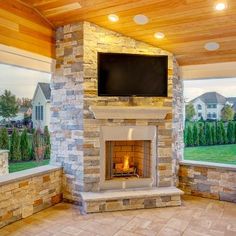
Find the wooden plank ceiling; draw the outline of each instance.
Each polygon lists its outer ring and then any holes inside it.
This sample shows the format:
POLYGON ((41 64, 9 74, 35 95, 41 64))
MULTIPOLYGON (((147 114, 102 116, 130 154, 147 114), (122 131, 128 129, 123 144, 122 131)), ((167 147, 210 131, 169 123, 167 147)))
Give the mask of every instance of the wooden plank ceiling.
MULTIPOLYGON (((36 35, 39 37, 34 42, 34 47, 40 47, 40 42, 46 42, 44 50, 47 50, 51 45, 53 39, 52 34, 52 29, 65 24, 85 20, 134 38, 162 48, 174 53, 176 55, 180 65, 187 65, 236 61, 236 0, 221 0, 227 2, 227 8, 223 11, 215 11, 214 6, 220 0, 14 0, 0 1, 0 17, 12 21, 11 15, 4 15, 8 12, 19 17, 18 11, 21 10, 25 13, 20 16, 24 21, 19 20, 17 24, 9 24, 7 22, 0 24, 1 36, 3 31, 7 30, 8 38, 12 40, 17 40, 13 34, 8 34, 17 31, 19 32, 29 40, 31 36, 36 35), (136 14, 145 14, 149 19, 149 23, 145 25, 138 25, 134 23, 133 18, 136 14), (209 52, 204 49, 205 43, 214 41, 220 43, 220 50, 209 52), (107 17, 110 14, 118 14, 120 21, 111 23, 107 17), (154 32, 163 32, 166 37, 161 40, 155 39, 154 32), (35 23, 41 27, 35 27, 35 23), (27 23, 35 22, 31 24, 27 23)), ((5 41, 0 37, 0 42, 5 41)))

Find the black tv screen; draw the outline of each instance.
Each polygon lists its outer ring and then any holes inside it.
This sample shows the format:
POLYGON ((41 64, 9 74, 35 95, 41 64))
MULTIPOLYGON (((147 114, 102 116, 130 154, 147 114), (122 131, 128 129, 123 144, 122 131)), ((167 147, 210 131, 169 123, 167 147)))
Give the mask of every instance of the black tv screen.
POLYGON ((156 56, 140 55, 132 54, 110 53, 98 53, 98 96, 140 96, 167 97, 168 89, 168 56, 156 56))

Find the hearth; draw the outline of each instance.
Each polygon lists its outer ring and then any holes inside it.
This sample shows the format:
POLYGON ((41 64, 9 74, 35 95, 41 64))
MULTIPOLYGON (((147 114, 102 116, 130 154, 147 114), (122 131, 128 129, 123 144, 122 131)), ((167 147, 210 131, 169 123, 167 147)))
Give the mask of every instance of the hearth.
POLYGON ((135 140, 131 141, 106 141, 106 180, 109 180, 117 178, 150 178, 151 171, 150 150, 151 144, 150 140, 135 140))

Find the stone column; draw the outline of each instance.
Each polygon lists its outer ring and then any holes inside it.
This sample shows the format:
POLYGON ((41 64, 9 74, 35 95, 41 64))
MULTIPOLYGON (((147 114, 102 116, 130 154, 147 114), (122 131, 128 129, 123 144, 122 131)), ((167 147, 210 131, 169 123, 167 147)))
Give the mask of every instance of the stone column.
POLYGON ((8 174, 9 172, 8 156, 8 152, 10 151, 6 150, 0 150, 0 176, 8 174))
POLYGON ((76 201, 78 196, 78 192, 83 190, 83 109, 83 37, 83 23, 77 23, 58 28, 56 34, 56 66, 55 71, 52 77, 51 90, 51 139, 52 147, 51 164, 62 166, 64 171, 63 188, 63 194, 65 199, 76 201))

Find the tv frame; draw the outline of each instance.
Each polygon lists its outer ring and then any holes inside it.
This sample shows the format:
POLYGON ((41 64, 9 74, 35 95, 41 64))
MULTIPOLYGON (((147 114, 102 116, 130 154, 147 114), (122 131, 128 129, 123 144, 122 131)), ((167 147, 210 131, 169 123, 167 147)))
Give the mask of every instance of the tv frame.
POLYGON ((97 96, 104 97, 158 97, 156 98, 160 97, 167 98, 168 96, 168 55, 154 55, 140 54, 122 53, 104 52, 97 52, 97 89, 97 96), (165 72, 165 78, 167 78, 166 83, 166 88, 165 95, 161 95, 145 94, 132 95, 128 94, 121 94, 123 95, 117 94, 112 94, 112 95, 100 93, 99 90, 100 90, 99 88, 101 85, 99 74, 100 74, 100 62, 99 58, 101 54, 119 54, 123 55, 127 54, 128 55, 142 56, 149 57, 161 57, 166 58, 167 62, 167 69, 165 72))

